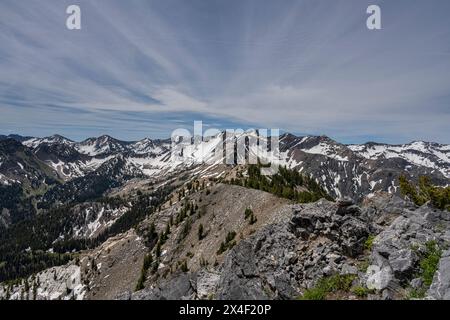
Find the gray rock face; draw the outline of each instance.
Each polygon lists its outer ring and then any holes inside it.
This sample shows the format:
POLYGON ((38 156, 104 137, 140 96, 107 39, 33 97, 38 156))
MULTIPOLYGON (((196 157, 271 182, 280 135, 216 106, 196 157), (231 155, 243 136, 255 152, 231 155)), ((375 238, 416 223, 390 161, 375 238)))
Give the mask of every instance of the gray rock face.
MULTIPOLYGON (((307 289, 316 285, 319 279, 336 274, 356 276, 355 283, 376 290, 367 298, 374 299, 391 299, 404 298, 407 288, 423 289, 423 281, 419 278, 414 279, 420 268, 419 262, 426 243, 431 240, 443 245, 450 228, 450 214, 424 206, 419 209, 393 196, 380 194, 361 207, 356 206, 348 200, 335 203, 324 200, 309 204, 291 205, 292 217, 288 220, 265 226, 246 239, 242 240, 226 254, 224 262, 214 271, 202 270, 193 273, 179 274, 167 280, 161 280, 155 287, 133 294, 131 299, 204 299, 208 298, 238 300, 243 299, 255 300, 266 299, 292 299, 298 297, 307 289), (371 248, 365 247, 368 236, 377 234, 371 248), (362 261, 370 262, 367 270, 361 271, 358 263, 362 261)), ((437 299, 450 299, 450 250, 443 255, 433 283, 428 293, 430 297, 437 299)))
POLYGON ((196 286, 196 274, 187 273, 183 273, 175 276, 168 280, 163 280, 157 287, 149 288, 136 292, 131 295, 131 300, 186 300, 195 298, 196 286))
POLYGON ((370 265, 367 271, 367 277, 366 286, 370 289, 382 290, 388 288, 388 287, 393 279, 393 274, 392 269, 388 266, 379 267, 375 265, 370 265))
POLYGON ((220 278, 220 274, 214 272, 210 272, 205 270, 201 270, 198 274, 197 281, 197 297, 200 299, 208 299, 214 297, 216 291, 218 287, 220 278))
POLYGON ((276 224, 263 229, 248 240, 241 241, 229 254, 225 260, 222 269, 217 296, 218 299, 262 299, 275 298, 288 299, 293 297, 299 292, 295 286, 295 276, 297 268, 294 263, 295 261, 295 245, 297 240, 295 236, 287 230, 286 225, 282 224, 276 224))
POLYGON ((294 207, 294 215, 290 223, 291 231, 306 240, 310 237, 324 236, 328 238, 341 246, 343 253, 351 257, 355 257, 362 253, 364 249, 364 244, 370 233, 368 224, 357 217, 361 214, 361 209, 347 200, 339 202, 337 208, 334 203, 321 200, 314 206, 309 206, 305 207, 300 206, 294 207))
POLYGON ((299 295, 302 288, 312 287, 319 278, 337 273, 346 274, 357 274, 358 271, 351 258, 358 256, 364 249, 364 243, 369 234, 369 228, 365 221, 360 219, 361 209, 352 205, 351 201, 342 201, 338 204, 323 200, 314 204, 296 205, 292 207, 293 215, 288 224, 271 225, 257 233, 251 238, 241 242, 229 254, 223 266, 218 298, 225 299, 259 299, 268 298, 291 299, 299 295))
POLYGON ((450 300, 450 250, 446 250, 442 255, 439 265, 438 269, 435 275, 431 286, 428 292, 428 296, 429 296, 435 299, 442 300, 450 300))
POLYGON ((389 264, 391 267, 397 278, 401 279, 402 277, 406 277, 412 275, 414 268, 418 259, 417 255, 410 249, 402 249, 395 252, 389 256, 389 264))
MULTIPOLYGON (((362 208, 356 207, 348 201, 337 204, 323 200, 313 204, 292 206, 293 216, 287 225, 270 226, 244 241, 234 248, 225 261, 219 286, 219 297, 225 299, 292 298, 305 288, 312 287, 319 278, 337 273, 344 274, 357 274, 361 282, 366 284, 368 288, 377 290, 379 299, 394 299, 402 297, 419 268, 419 254, 413 248, 417 245, 420 251, 428 241, 435 240, 439 243, 443 243, 443 238, 450 226, 447 213, 427 207, 415 208, 409 203, 389 195, 388 199, 391 206, 386 206, 376 199, 368 206, 362 208), (369 234, 380 232, 374 240, 369 267, 366 274, 360 274, 354 263, 354 258, 366 256, 365 243, 369 234), (376 223, 380 221, 392 221, 386 228, 376 223), (437 225, 443 226, 439 232, 436 228, 437 225)), ((442 270, 436 284, 442 297, 448 292, 449 285, 448 272, 449 262, 443 258, 441 265, 442 270)), ((421 287, 420 278, 415 284, 421 287)))
MULTIPOLYGON (((372 265, 368 268, 366 285, 370 288, 380 290, 385 289, 395 294, 399 287, 411 287, 415 289, 420 289, 423 285, 422 279, 413 279, 414 275, 420 272, 420 268, 419 261, 427 242, 431 241, 435 241, 439 244, 444 245, 446 232, 450 227, 448 213, 433 209, 426 205, 416 209, 412 208, 408 206, 401 211, 401 215, 396 219, 383 231, 375 238, 371 255, 371 261, 372 265)), ((434 287, 440 289, 431 291, 435 297, 441 296, 445 290, 445 276, 441 277, 436 276, 434 287), (443 282, 438 279, 444 278, 443 282)), ((443 270, 450 265, 443 259, 442 264, 443 270)))
POLYGON ((213 272, 206 270, 202 270, 192 273, 179 273, 171 276, 169 279, 160 281, 157 286, 146 288, 133 294, 126 292, 116 297, 116 299, 121 300, 181 300, 204 299, 214 298, 216 293, 220 278, 220 276, 217 272, 213 272))

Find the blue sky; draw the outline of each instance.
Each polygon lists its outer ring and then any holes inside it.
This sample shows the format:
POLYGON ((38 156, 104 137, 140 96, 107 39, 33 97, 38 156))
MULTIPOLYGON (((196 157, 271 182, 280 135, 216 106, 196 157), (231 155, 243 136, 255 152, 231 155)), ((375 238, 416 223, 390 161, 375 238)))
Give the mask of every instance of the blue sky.
POLYGON ((101 0, 90 1, 40 0, 1 0, 0 5, 0 133, 42 136, 58 133, 77 140, 104 134, 127 140, 168 137, 173 129, 181 127, 192 128, 194 120, 203 120, 206 125, 221 128, 277 128, 298 134, 324 134, 345 143, 357 143, 371 140, 394 143, 422 140, 450 143, 450 0, 419 1, 313 0, 178 0, 143 1, 101 0), (66 7, 72 4, 80 5, 82 13, 82 30, 72 31, 65 29, 66 7), (382 11, 382 31, 369 31, 366 27, 366 9, 369 4, 378 4, 382 11))

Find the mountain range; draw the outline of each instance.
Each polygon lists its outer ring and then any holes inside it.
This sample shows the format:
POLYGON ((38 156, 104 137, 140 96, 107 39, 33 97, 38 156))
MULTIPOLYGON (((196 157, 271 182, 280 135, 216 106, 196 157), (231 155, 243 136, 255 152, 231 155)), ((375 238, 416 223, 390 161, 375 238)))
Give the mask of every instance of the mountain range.
POLYGON ((450 240, 446 214, 427 207, 419 208, 408 200, 401 200, 400 176, 415 184, 423 182, 420 177, 427 177, 430 184, 448 188, 450 180, 450 145, 418 141, 403 145, 369 143, 359 145, 344 145, 325 136, 302 136, 284 134, 279 137, 279 149, 257 154, 263 157, 258 165, 238 164, 239 155, 234 155, 235 164, 224 164, 225 153, 217 151, 230 142, 234 145, 244 137, 245 158, 270 142, 272 138, 259 135, 258 132, 228 135, 224 132, 195 144, 172 143, 171 140, 122 141, 106 135, 77 142, 58 135, 38 139, 37 137, 0 136, 0 299, 126 299, 193 298, 202 299, 210 295, 220 299, 292 298, 315 286, 322 277, 332 276, 337 271, 357 275, 362 286, 380 298, 388 295, 395 298, 406 295, 383 285, 382 277, 387 277, 407 291, 413 279, 413 273, 420 269, 420 256, 426 253, 427 240, 434 238, 441 244, 450 240), (431 233, 422 239, 418 231, 394 246, 388 239, 401 219, 407 219, 410 233, 415 224, 431 233), (385 271, 372 277, 355 269, 363 260, 385 271), (278 163, 281 169, 276 176, 263 177, 259 170, 265 163, 278 163), (398 249, 412 255, 384 261, 398 249), (425 252, 420 254, 408 251, 414 240, 425 252), (401 260, 412 263, 406 270, 396 270, 401 260), (370 250, 363 243, 380 239, 370 250), (421 220, 425 211, 425 217, 440 216, 431 222, 421 220), (256 147, 248 144, 250 138, 258 138, 256 147), (245 276, 233 278, 233 274, 244 272, 245 276), (274 254, 275 264, 266 258, 274 254), (262 243, 269 241, 273 246, 265 247, 262 243), (256 275, 248 270, 260 268, 256 275), (180 158, 172 158, 173 149, 180 158), (252 258, 243 262, 243 255, 252 258), (195 289, 185 285, 195 283, 195 289), (244 269, 236 270, 236 264, 244 269))
MULTIPOLYGON (((203 142, 196 146, 185 148, 183 161, 174 162, 171 158, 171 140, 152 140, 147 138, 140 141, 130 142, 121 141, 108 136, 87 139, 81 142, 75 142, 58 135, 44 138, 23 137, 16 135, 0 137, 0 183, 5 185, 33 178, 32 185, 50 184, 55 180, 63 184, 105 168, 108 164, 116 166, 119 161, 122 166, 120 170, 128 172, 129 176, 144 177, 150 178, 187 170, 200 166, 203 174, 214 171, 214 175, 219 176, 226 173, 227 168, 217 169, 222 159, 211 161, 214 156, 214 150, 227 139, 222 133, 218 138, 203 142)), ((373 143, 358 145, 344 145, 324 136, 311 136, 299 137, 289 134, 280 135, 280 155, 279 164, 311 176, 315 179, 334 197, 348 196, 359 199, 376 191, 382 190, 393 193, 398 193, 397 179, 400 174, 404 174, 415 180, 421 175, 430 176, 437 185, 446 185, 450 176, 450 145, 418 141, 402 145, 392 145, 373 143)))

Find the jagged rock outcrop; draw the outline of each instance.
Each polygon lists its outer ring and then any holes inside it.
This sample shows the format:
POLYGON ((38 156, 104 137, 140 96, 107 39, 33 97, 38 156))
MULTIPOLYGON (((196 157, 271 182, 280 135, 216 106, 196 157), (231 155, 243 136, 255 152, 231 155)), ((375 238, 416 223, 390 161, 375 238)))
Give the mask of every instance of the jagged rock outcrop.
POLYGON ((86 293, 86 289, 82 282, 82 277, 80 267, 74 264, 70 264, 66 266, 54 267, 46 270, 21 281, 18 285, 0 285, 0 299, 3 298, 14 300, 67 300, 71 299, 82 300, 86 293))
MULTIPOLYGON (((420 276, 420 261, 424 258, 427 244, 434 240, 440 248, 450 241, 450 214, 434 209, 426 205, 418 208, 408 202, 391 195, 379 193, 359 207, 347 199, 336 203, 323 200, 311 204, 291 205, 292 217, 264 227, 249 237, 241 241, 227 253, 224 262, 213 270, 202 269, 198 272, 177 274, 156 283, 156 285, 129 296, 133 299, 203 299, 208 298, 237 300, 242 299, 292 299, 302 295, 306 289, 314 287, 321 278, 333 275, 353 275, 353 287, 365 288, 370 293, 364 297, 372 299, 403 299, 408 297, 408 292, 413 289, 419 291, 427 288, 420 276)), ((428 292, 428 296, 435 299, 447 299, 450 292, 450 254, 448 250, 443 255, 432 285, 428 292)), ((346 297, 352 299, 359 298, 350 292, 346 292, 346 297)))
POLYGON ((350 202, 336 203, 322 200, 314 204, 296 205, 292 207, 293 215, 289 222, 268 226, 256 234, 252 238, 242 242, 230 252, 222 267, 222 274, 216 298, 221 299, 263 299, 267 298, 284 299, 292 299, 301 294, 303 288, 311 287, 321 277, 337 273, 358 273, 353 259, 364 251, 364 243, 368 236, 370 231, 368 224, 359 218, 361 210, 350 202))
POLYGON ((409 208, 403 210, 402 214, 389 226, 374 239, 373 248, 371 255, 371 264, 368 269, 367 276, 367 286, 374 289, 390 291, 392 295, 402 296, 405 287, 411 286, 411 281, 420 271, 419 261, 424 254, 427 243, 434 242, 440 247, 444 247, 449 242, 450 216, 447 212, 439 211, 425 205, 415 210, 409 208))
POLYGON ((225 260, 222 267, 218 290, 215 298, 219 299, 228 300, 245 299, 254 300, 274 298, 289 298, 298 293, 298 289, 295 285, 295 275, 299 271, 297 267, 294 263, 297 238, 290 232, 285 224, 276 224, 265 228, 249 239, 241 242, 229 254, 225 260))
POLYGON ((347 200, 335 204, 330 202, 322 201, 318 202, 315 206, 300 206, 294 207, 294 215, 290 223, 291 231, 306 240, 312 237, 324 236, 340 246, 343 252, 350 257, 355 257, 362 253, 364 249, 364 243, 370 233, 370 228, 366 221, 360 219, 361 209, 347 200))
POLYGON ((218 287, 220 276, 218 273, 205 270, 199 270, 201 271, 190 273, 179 273, 173 276, 169 279, 163 279, 156 285, 134 293, 128 292, 123 293, 117 296, 116 299, 121 300, 178 300, 201 299, 208 299, 212 298, 218 287))

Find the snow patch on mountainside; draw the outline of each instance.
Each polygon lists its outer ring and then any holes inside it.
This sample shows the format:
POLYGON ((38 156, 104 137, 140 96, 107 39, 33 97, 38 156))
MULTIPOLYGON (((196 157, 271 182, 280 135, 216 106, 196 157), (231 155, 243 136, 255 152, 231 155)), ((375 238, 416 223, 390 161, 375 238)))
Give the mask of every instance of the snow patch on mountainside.
POLYGON ((162 154, 168 150, 169 150, 171 146, 170 143, 161 143, 157 141, 155 142, 150 139, 146 138, 144 139, 136 142, 129 145, 128 148, 132 152, 137 155, 158 155, 162 154))
POLYGON ((114 209, 111 209, 107 207, 103 207, 96 211, 92 208, 86 208, 84 212, 84 223, 73 228, 73 238, 94 238, 109 227, 122 216, 130 208, 126 207, 122 207, 114 209))
POLYGON ((92 144, 86 145, 82 145, 78 144, 76 147, 76 150, 82 154, 85 154, 91 156, 95 156, 100 153, 100 151, 96 149, 94 145, 92 144))
POLYGON ((321 142, 319 144, 308 149, 303 149, 301 150, 307 153, 323 155, 336 160, 341 161, 348 161, 348 157, 343 157, 337 154, 336 152, 331 145, 321 142))
POLYGON ((450 178, 450 146, 424 142, 420 141, 417 141, 412 143, 403 145, 365 144, 367 145, 349 145, 348 148, 362 157, 371 160, 375 160, 383 158, 387 159, 396 158, 401 158, 415 165, 435 169, 439 171, 446 177, 450 178))
POLYGON ((39 145, 44 144, 52 145, 53 144, 59 144, 70 145, 68 146, 75 144, 74 142, 68 139, 58 135, 42 138, 33 138, 23 141, 22 144, 28 147, 33 149, 38 147, 39 145))

